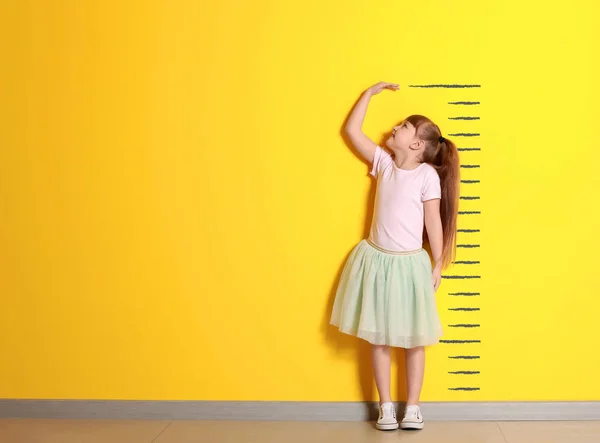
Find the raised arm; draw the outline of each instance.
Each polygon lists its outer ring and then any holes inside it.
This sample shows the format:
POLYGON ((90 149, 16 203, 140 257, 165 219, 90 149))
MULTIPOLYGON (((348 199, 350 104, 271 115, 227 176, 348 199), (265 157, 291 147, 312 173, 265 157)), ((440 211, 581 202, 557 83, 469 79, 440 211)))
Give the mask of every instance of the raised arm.
POLYGON ((362 158, 373 164, 377 144, 363 133, 362 128, 366 113, 371 97, 379 93, 385 89, 398 90, 399 86, 396 84, 385 82, 379 82, 366 90, 361 96, 354 108, 345 126, 345 132, 354 146, 355 146, 362 158))

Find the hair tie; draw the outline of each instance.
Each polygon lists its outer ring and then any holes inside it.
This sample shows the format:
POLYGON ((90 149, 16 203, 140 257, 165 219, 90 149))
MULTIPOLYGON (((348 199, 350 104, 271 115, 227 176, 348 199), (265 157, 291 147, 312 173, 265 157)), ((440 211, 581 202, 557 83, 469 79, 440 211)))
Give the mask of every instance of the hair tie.
POLYGON ((442 136, 439 137, 439 142, 442 143, 443 143, 447 140, 442 136))

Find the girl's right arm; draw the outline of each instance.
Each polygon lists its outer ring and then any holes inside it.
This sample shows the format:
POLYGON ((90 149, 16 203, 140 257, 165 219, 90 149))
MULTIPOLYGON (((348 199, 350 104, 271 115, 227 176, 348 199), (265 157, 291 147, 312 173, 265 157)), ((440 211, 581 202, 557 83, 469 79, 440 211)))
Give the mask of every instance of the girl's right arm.
POLYGON ((367 89, 362 95, 355 106, 345 126, 345 132, 362 157, 370 163, 373 163, 377 144, 363 133, 362 128, 368 105, 372 96, 378 94, 384 89, 398 90, 399 85, 385 82, 380 82, 375 85, 367 89))

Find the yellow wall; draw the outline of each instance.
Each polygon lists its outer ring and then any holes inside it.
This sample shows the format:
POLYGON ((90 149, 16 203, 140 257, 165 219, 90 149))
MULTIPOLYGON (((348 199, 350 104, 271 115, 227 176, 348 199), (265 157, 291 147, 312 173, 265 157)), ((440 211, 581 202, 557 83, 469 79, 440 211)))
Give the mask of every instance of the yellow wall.
POLYGON ((482 197, 461 207, 483 212, 479 218, 460 218, 461 227, 480 226, 481 234, 459 235, 459 241, 481 243, 479 250, 461 251, 458 259, 482 261, 470 270, 482 276, 481 281, 444 281, 437 298, 443 324, 474 322, 482 326, 472 331, 447 328, 445 339, 480 338, 483 343, 429 347, 423 401, 542 400, 600 400, 599 368, 598 209, 600 146, 598 123, 600 41, 594 26, 600 7, 593 0, 577 0, 553 9, 545 2, 421 1, 163 1, 8 1, 3 2, 0 27, 2 45, 0 159, 0 398, 46 398, 260 400, 358 400, 376 397, 369 370, 367 345, 326 327, 337 277, 347 253, 364 234, 371 186, 366 169, 339 137, 341 125, 361 91, 380 79, 402 84, 400 93, 385 92, 373 100, 364 129, 375 139, 409 113, 424 113, 439 123, 445 134, 478 128, 483 136, 461 146, 478 145, 482 151, 464 153, 462 162, 481 164, 480 171, 464 171, 464 178, 479 175, 482 184, 462 191, 482 197), (458 113, 447 101, 480 99, 479 122, 451 122, 447 117, 458 113), (480 83, 479 90, 406 89, 407 84, 480 83), (449 291, 480 289, 481 297, 456 298, 449 291), (447 358, 458 353, 482 356, 472 363, 447 358), (478 305, 480 312, 457 313, 447 308, 478 305), (467 378, 447 373, 466 369, 482 371, 467 378), (480 391, 450 391, 456 386, 478 386, 480 391))

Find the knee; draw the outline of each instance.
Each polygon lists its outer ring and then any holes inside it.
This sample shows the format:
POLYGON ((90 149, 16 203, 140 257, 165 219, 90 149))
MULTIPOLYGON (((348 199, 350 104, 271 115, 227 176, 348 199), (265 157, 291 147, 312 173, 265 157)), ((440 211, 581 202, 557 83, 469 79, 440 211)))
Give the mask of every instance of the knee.
POLYGON ((424 346, 417 346, 419 347, 407 348, 404 350, 408 353, 417 353, 424 352, 424 346))

